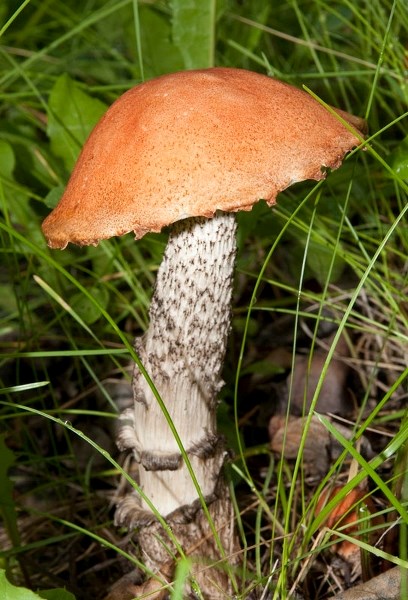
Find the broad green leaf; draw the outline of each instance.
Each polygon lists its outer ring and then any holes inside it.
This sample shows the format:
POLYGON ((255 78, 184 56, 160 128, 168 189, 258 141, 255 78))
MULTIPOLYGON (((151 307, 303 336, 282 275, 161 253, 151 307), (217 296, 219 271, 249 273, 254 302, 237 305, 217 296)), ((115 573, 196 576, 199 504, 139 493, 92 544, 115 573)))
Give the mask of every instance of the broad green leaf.
POLYGON ((331 282, 335 282, 339 280, 344 270, 345 264, 343 259, 338 255, 335 256, 333 264, 332 265, 333 255, 333 249, 324 246, 313 241, 311 241, 309 245, 309 249, 307 257, 307 265, 318 282, 323 286, 325 283, 329 274, 329 269, 331 269, 330 274, 330 278, 331 282))
POLYGON ((164 74, 181 70, 184 68, 184 61, 179 47, 175 45, 172 39, 172 29, 168 20, 162 15, 149 6, 141 5, 139 11, 141 26, 141 38, 144 61, 144 70, 146 79, 148 79, 164 74))
MULTIPOLYGON (((8 475, 9 470, 15 462, 15 457, 13 452, 7 447, 5 440, 5 434, 0 434, 0 511, 10 539, 13 545, 19 545, 20 540, 17 523, 17 515, 13 495, 13 485, 8 475)), ((4 598, 3 597, 0 592, 0 598, 4 598)))
MULTIPOLYGON (((18 305, 15 294, 15 288, 13 284, 8 282, 0 282, 0 310, 6 315, 10 315, 14 312, 17 313, 18 309, 18 305)), ((4 334, 7 330, 8 325, 4 322, 0 326, 0 335, 4 334)))
POLYGON ((15 166, 15 158, 13 150, 10 144, 6 141, 0 139, 0 176, 10 179, 12 178, 12 174, 15 166))
POLYGON ((50 94, 48 109, 49 108, 47 133, 51 141, 51 148, 55 155, 62 158, 67 169, 71 171, 81 148, 94 126, 107 109, 106 105, 98 99, 91 97, 80 88, 67 74, 63 74, 57 80, 50 94))
POLYGON ((75 596, 70 592, 62 588, 56 588, 58 589, 42 590, 38 592, 40 598, 47 600, 75 600, 75 596))
MULTIPOLYGON (((304 275, 305 279, 314 278, 323 286, 326 282, 330 271, 330 281, 334 283, 339 280, 344 270, 345 263, 341 256, 336 254, 332 265, 334 248, 324 246, 324 245, 311 239, 308 245, 306 261, 306 269, 304 275)), ((294 238, 290 253, 287 257, 287 262, 291 272, 295 278, 299 278, 299 273, 302 266, 305 249, 305 245, 304 240, 294 238)))
MULTIPOLYGON (((101 315, 100 311, 89 299, 79 292, 80 293, 75 294, 71 301, 72 307, 82 320, 88 325, 94 323, 101 315)), ((95 300, 106 310, 109 298, 109 293, 105 287, 92 287, 89 291, 95 300)))
POLYGON ((51 209, 55 208, 61 198, 65 188, 64 186, 57 186, 53 188, 52 188, 44 199, 44 202, 47 207, 51 209))
POLYGON ((260 360, 250 364, 250 365, 241 371, 242 376, 246 375, 255 374, 255 375, 271 377, 278 374, 283 374, 284 370, 281 366, 273 364, 269 358, 264 360, 260 360))
POLYGON ((18 587, 9 582, 6 576, 6 572, 0 568, 0 596, 1 600, 39 600, 43 599, 48 600, 75 600, 75 596, 71 593, 61 588, 52 590, 47 590, 36 593, 24 587, 18 587))
POLYGON ((202 0, 198 2, 195 0, 172 0, 171 4, 173 11, 173 40, 180 50, 183 57, 186 69, 203 68, 214 66, 214 46, 216 11, 216 0, 202 0))
POLYGON ((30 239, 39 243, 43 243, 43 238, 39 226, 38 216, 32 206, 29 195, 24 189, 16 180, 14 176, 14 171, 16 164, 16 155, 13 146, 4 140, 0 140, 0 177, 4 182, 3 186, 5 197, 5 202, 3 210, 7 210, 9 221, 14 225, 16 225, 27 234, 29 233, 30 239))
POLYGON ((399 177, 403 179, 408 179, 408 136, 402 140, 402 141, 392 153, 391 156, 391 165, 394 170, 399 177))
POLYGON ((21 587, 17 587, 12 584, 7 580, 5 571, 0 569, 0 598, 3 600, 39 600, 40 596, 26 588, 21 587))

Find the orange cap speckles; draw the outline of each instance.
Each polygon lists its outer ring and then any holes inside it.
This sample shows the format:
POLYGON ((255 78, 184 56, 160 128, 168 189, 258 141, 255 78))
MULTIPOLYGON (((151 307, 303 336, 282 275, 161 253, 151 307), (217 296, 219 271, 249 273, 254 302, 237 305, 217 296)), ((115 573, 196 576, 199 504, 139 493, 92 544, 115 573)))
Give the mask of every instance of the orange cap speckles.
MULTIPOLYGON (((323 168, 338 168, 346 152, 359 144, 358 138, 333 115, 305 92, 274 79, 250 71, 228 68, 213 68, 166 75, 136 86, 121 96, 109 109, 93 130, 83 148, 61 201, 43 223, 43 231, 51 248, 64 248, 70 241, 79 245, 96 244, 99 240, 133 231, 138 238, 150 231, 159 231, 165 226, 184 218, 199 216, 212 217, 217 210, 228 211, 250 210, 258 200, 265 199, 271 206, 275 201, 276 195, 293 183, 307 179, 321 180, 325 175, 323 168)), ((352 126, 359 128, 363 122, 345 113, 338 111, 352 126)))

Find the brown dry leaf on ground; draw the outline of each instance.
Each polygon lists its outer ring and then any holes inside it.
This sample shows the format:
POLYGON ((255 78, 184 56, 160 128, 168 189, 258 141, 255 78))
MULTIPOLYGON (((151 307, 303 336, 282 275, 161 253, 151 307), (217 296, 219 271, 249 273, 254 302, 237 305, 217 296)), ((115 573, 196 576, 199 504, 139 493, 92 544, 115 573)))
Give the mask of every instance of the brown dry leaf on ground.
MULTIPOLYGON (((359 529, 365 529, 372 526, 373 530, 365 541, 375 546, 381 534, 375 527, 381 525, 384 521, 382 517, 378 512, 372 497, 368 495, 368 490, 358 486, 349 492, 329 513, 322 525, 334 531, 338 530, 351 537, 363 537, 359 533, 359 529), (371 516, 368 522, 363 524, 360 520, 362 517, 360 509, 362 505, 371 516)), ((346 570, 350 569, 350 577, 353 581, 358 575, 364 579, 369 578, 369 574, 363 571, 360 546, 348 540, 339 539, 339 541, 330 547, 330 551, 345 562, 346 570)), ((316 506, 315 515, 320 514, 323 509, 342 489, 343 485, 334 485, 324 489, 316 506)))
POLYGON ((330 598, 330 600, 403 600, 401 593, 401 588, 402 574, 405 579, 405 589, 408 589, 408 573, 406 569, 402 569, 395 567, 375 577, 368 581, 358 585, 346 591, 341 592, 330 598))
POLYGON ((169 592, 167 586, 170 582, 173 575, 174 565, 174 561, 168 561, 160 570, 156 575, 156 578, 152 578, 139 585, 135 584, 135 579, 141 576, 139 572, 133 571, 127 574, 114 584, 111 589, 105 600, 133 600, 134 598, 147 597, 151 600, 164 600, 169 592))
MULTIPOLYGON (((332 464, 340 455, 344 447, 332 436, 317 416, 313 415, 310 420, 303 451, 303 467, 306 475, 320 477, 327 473, 332 464)), ((274 453, 283 457, 288 460, 293 460, 297 457, 302 437, 309 417, 301 417, 277 415, 270 419, 268 431, 271 442, 271 448, 274 453)), ((373 455, 370 443, 363 435, 360 441, 363 454, 370 459, 373 455)), ((350 440, 353 436, 353 429, 335 422, 335 426, 346 439, 350 440)))
MULTIPOLYGON (((344 359, 349 355, 347 344, 343 336, 337 345, 336 354, 339 358, 332 358, 328 366, 320 391, 316 406, 317 411, 323 413, 334 413, 344 415, 350 414, 352 407, 351 399, 347 387, 347 379, 350 369, 344 359)), ((290 392, 290 412, 299 415, 305 414, 310 408, 313 397, 323 371, 328 352, 320 348, 315 350, 311 357, 298 354, 295 359, 294 369, 287 379, 287 385, 290 392)), ((327 347, 330 347, 331 339, 327 339, 327 347)))

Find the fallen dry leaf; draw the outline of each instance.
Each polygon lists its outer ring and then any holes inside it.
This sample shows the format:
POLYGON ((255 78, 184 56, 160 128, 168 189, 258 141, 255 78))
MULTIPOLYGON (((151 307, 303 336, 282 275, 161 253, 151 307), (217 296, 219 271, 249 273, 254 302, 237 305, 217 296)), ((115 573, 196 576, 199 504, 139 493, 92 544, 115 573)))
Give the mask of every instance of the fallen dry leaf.
POLYGON ((405 578, 405 589, 408 588, 408 571, 399 567, 395 567, 373 578, 346 591, 343 591, 328 600, 403 600, 401 581, 403 575, 405 578))
MULTIPOLYGON (((316 349, 311 359, 304 355, 296 355, 294 369, 287 379, 287 387, 290 392, 290 413, 298 415, 302 415, 308 412, 316 389, 322 373, 327 356, 326 351, 316 349)), ((343 361, 333 358, 330 363, 326 372, 315 408, 318 412, 339 414, 345 416, 352 411, 351 399, 347 387, 347 379, 349 372, 349 366, 343 361)))
POLYGON ((143 597, 149 598, 149 600, 164 600, 170 592, 165 584, 170 583, 173 574, 174 566, 174 562, 170 561, 163 566, 157 574, 157 578, 152 578, 139 585, 135 583, 136 572, 128 573, 113 585, 109 593, 104 600, 131 600, 143 597))
MULTIPOLYGON (((315 415, 310 422, 310 426, 307 435, 303 452, 303 467, 306 474, 311 475, 317 475, 321 476, 327 472, 332 460, 331 450, 330 446, 331 442, 330 435, 328 431, 315 415)), ((295 417, 291 415, 288 418, 278 415, 271 418, 269 424, 269 436, 271 440, 271 448, 273 452, 289 460, 293 460, 297 457, 301 440, 307 419, 306 417, 295 417)))
MULTIPOLYGON (((320 476, 325 475, 333 463, 343 451, 343 447, 329 432, 317 416, 313 415, 310 422, 303 452, 303 467, 306 474, 320 476)), ((296 459, 298 454, 302 436, 307 422, 307 417, 303 417, 276 415, 270 419, 268 429, 272 451, 288 460, 296 459)), ((329 419, 346 439, 350 440, 353 436, 353 429, 329 419)), ((371 458, 373 453, 369 442, 363 435, 360 440, 362 454, 367 458, 371 458)))
MULTIPOLYGON (((322 525, 334 530, 341 530, 341 532, 349 536, 356 537, 359 533, 359 520, 361 516, 358 511, 362 502, 365 505, 366 509, 372 516, 369 523, 361 523, 362 529, 367 529, 370 525, 377 526, 384 522, 382 516, 377 514, 377 510, 373 500, 367 493, 365 489, 357 487, 346 494, 329 513, 322 525)), ((362 574, 361 555, 360 547, 356 544, 347 540, 341 540, 330 547, 331 551, 349 564, 354 576, 362 574)), ((334 485, 324 489, 316 506, 315 513, 316 515, 320 514, 326 504, 332 500, 339 493, 343 487, 342 485, 334 485)), ((367 542, 373 545, 379 536, 378 532, 374 531, 369 536, 367 542)))

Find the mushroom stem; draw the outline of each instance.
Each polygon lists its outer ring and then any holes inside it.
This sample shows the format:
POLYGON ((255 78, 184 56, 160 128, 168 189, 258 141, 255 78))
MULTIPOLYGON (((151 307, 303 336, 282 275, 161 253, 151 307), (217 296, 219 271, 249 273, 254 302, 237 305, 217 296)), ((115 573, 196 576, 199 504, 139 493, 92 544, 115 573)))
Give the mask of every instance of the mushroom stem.
MULTIPOLYGON (((223 384, 221 376, 230 326, 232 283, 235 255, 236 215, 229 213, 217 213, 212 219, 193 218, 180 221, 173 226, 158 275, 150 309, 150 325, 144 336, 136 342, 136 348, 143 363, 164 402, 189 458, 203 495, 209 502, 214 498, 224 458, 224 449, 217 434, 216 421, 217 396, 223 384)), ((155 397, 145 379, 136 366, 134 374, 134 408, 126 411, 121 418, 124 423, 119 434, 118 445, 122 448, 131 448, 139 465, 139 478, 140 486, 162 516, 174 518, 174 513, 191 511, 199 496, 183 459, 176 441, 155 397)), ((134 526, 151 521, 153 516, 146 505, 135 495, 122 501, 115 518, 119 524, 134 526)))

